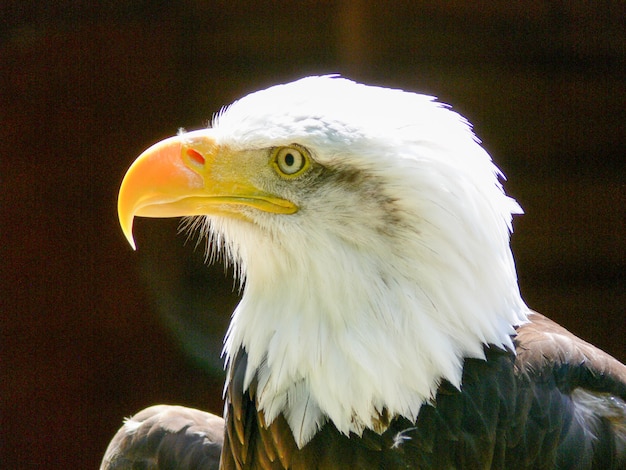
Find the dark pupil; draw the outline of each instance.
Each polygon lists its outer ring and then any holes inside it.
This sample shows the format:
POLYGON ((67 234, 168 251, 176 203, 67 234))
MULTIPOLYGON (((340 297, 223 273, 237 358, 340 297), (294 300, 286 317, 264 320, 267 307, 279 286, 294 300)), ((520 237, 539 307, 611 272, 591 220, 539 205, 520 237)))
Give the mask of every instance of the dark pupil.
POLYGON ((285 164, 289 167, 291 167, 295 162, 295 158, 292 153, 286 153, 284 159, 285 157, 285 164))

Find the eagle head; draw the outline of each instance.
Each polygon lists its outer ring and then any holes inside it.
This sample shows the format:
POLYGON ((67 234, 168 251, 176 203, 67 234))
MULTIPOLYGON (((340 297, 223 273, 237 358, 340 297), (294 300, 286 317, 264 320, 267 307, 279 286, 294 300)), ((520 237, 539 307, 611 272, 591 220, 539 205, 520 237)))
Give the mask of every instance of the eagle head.
POLYGON ((365 428, 380 430, 380 415, 416 418, 422 404, 431 399, 443 379, 460 388, 463 358, 482 358, 485 343, 510 348, 514 326, 525 322, 528 311, 520 296, 509 240, 513 214, 522 213, 518 204, 503 192, 500 172, 480 144, 466 120, 430 96, 360 84, 334 76, 310 77, 250 94, 217 113, 209 128, 181 133, 149 148, 130 167, 120 189, 119 214, 124 232, 133 247, 132 226, 134 216, 157 217, 194 216, 188 220, 237 266, 244 291, 227 333, 224 350, 228 367, 239 349, 248 353, 245 388, 256 379, 256 401, 268 424, 283 413, 299 446, 303 446, 327 420, 343 432, 361 434, 365 428))

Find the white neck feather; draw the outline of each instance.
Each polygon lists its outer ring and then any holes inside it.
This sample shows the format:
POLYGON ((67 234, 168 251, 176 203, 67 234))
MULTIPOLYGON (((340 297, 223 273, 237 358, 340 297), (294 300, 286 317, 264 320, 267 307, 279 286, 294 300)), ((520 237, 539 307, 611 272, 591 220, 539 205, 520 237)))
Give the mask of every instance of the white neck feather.
MULTIPOLYGON (((259 231, 255 236, 255 244, 241 243, 237 249, 247 275, 243 299, 234 314, 224 348, 229 362, 242 346, 248 353, 248 365, 245 387, 256 375, 258 382, 257 406, 264 412, 268 425, 280 413, 284 414, 300 447, 306 444, 325 421, 330 420, 341 432, 361 434, 365 428, 377 429, 377 418, 384 409, 390 415, 415 419, 422 404, 433 397, 442 378, 460 387, 463 360, 467 357, 483 357, 483 343, 511 347, 512 326, 524 321, 526 308, 519 295, 508 240, 493 240, 507 248, 492 258, 481 249, 484 240, 464 239, 461 247, 450 246, 450 241, 434 233, 433 238, 397 236, 402 249, 388 249, 395 245, 368 246, 335 237, 307 238, 304 246, 297 240, 279 243, 259 231), (245 252, 248 246, 254 246, 254 252, 245 252)), ((237 225, 238 221, 225 221, 237 225)))

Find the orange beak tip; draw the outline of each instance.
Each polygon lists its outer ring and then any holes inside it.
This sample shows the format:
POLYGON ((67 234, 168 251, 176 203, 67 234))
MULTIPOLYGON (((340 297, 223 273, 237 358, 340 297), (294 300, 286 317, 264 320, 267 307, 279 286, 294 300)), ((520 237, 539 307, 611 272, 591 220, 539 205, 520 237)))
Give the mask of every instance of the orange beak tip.
POLYGON ((131 218, 130 222, 126 223, 127 224, 123 223, 120 224, 122 229, 122 231, 127 241, 133 250, 136 251, 137 249, 135 241, 133 235, 132 231, 133 225, 133 219, 131 218))

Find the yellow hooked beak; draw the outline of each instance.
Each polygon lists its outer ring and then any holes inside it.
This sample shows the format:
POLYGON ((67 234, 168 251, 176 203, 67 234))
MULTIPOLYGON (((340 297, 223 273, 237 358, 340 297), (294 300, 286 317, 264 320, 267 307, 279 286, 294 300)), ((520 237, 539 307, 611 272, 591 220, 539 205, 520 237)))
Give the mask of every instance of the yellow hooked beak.
POLYGON ((118 201, 118 215, 123 232, 132 248, 136 248, 132 233, 134 216, 151 217, 171 217, 201 215, 226 215, 246 218, 239 210, 243 205, 267 212, 282 214, 293 214, 299 209, 294 203, 263 191, 253 183, 258 179, 259 170, 257 161, 252 162, 238 158, 242 153, 218 145, 212 137, 210 128, 165 139, 149 148, 136 159, 127 172, 121 184, 118 201))

